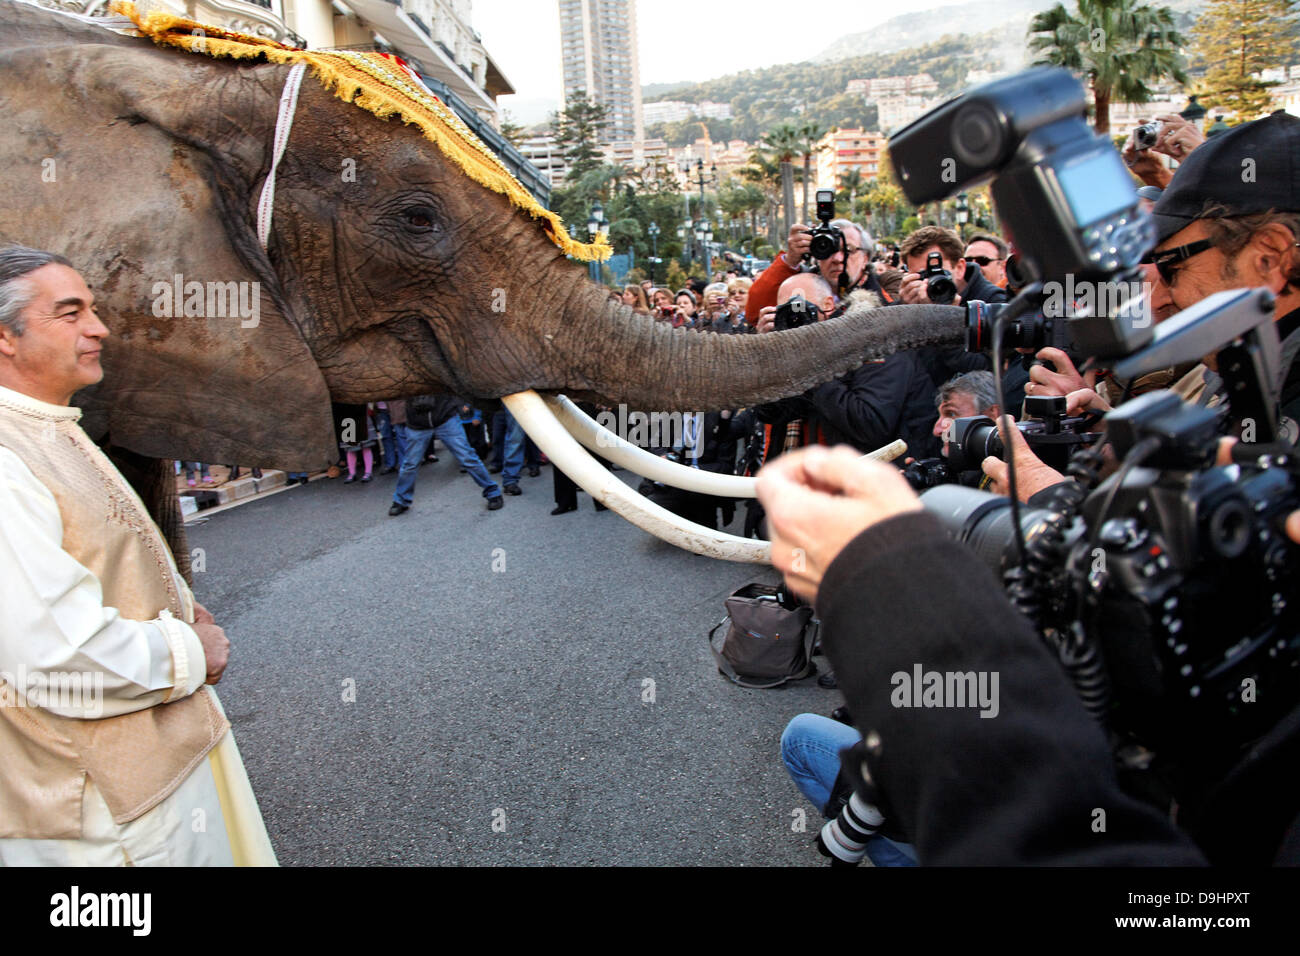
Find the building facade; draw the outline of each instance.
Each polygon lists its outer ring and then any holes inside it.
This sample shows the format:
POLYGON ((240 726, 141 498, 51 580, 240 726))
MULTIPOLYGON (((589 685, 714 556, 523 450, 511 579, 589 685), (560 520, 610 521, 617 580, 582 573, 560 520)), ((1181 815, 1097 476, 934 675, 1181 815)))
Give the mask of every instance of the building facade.
POLYGON ((816 189, 838 189, 840 176, 851 170, 857 170, 865 180, 875 179, 878 174, 882 155, 887 147, 887 138, 883 133, 854 128, 832 130, 816 144, 816 189))
POLYGON ((605 142, 644 141, 635 0, 558 0, 561 34, 564 100, 583 90, 589 99, 607 108, 607 121, 602 138, 605 142))

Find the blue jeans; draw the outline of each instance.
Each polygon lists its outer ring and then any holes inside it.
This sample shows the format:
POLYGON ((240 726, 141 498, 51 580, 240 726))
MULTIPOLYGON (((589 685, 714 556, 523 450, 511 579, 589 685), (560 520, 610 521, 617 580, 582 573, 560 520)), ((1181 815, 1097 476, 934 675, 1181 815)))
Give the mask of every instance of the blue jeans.
POLYGON ((377 428, 382 440, 383 462, 383 469, 395 468, 404 456, 405 437, 404 439, 405 426, 392 424, 390 413, 387 409, 376 409, 377 428))
MULTIPOLYGON (((840 769, 840 752, 861 740, 861 735, 852 727, 823 716, 804 713, 793 718, 781 735, 781 756, 789 774, 802 794, 822 812, 829 798, 840 769)), ((866 843, 867 854, 874 866, 916 866, 915 852, 910 845, 898 843, 877 835, 866 843)))
POLYGON ((506 414, 506 426, 504 440, 504 462, 502 476, 505 485, 518 484, 521 469, 524 465, 525 451, 525 434, 522 428, 508 411, 506 414))
POLYGON ((409 507, 413 499, 413 491, 419 466, 427 451, 430 442, 435 436, 442 441, 460 464, 483 490, 483 496, 490 499, 501 496, 502 492, 468 442, 459 417, 453 414, 446 422, 434 429, 418 429, 407 425, 406 430, 406 445, 393 498, 394 503, 409 507))

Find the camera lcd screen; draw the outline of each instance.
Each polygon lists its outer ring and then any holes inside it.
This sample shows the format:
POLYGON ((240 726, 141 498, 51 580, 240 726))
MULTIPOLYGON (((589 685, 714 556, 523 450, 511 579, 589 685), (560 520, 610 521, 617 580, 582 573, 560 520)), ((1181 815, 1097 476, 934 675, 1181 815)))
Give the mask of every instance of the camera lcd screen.
POLYGON ((1097 153, 1077 163, 1056 169, 1056 178, 1069 204, 1078 224, 1085 225, 1115 214, 1136 204, 1136 190, 1116 155, 1111 151, 1097 153))

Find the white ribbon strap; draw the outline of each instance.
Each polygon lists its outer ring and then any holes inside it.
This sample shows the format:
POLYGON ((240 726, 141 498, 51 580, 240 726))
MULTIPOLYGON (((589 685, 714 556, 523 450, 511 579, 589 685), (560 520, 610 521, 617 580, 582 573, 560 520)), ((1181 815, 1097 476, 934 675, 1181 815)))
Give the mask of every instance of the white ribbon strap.
POLYGON ((271 169, 264 183, 258 204, 257 233, 259 243, 264 251, 268 245, 274 199, 276 170, 286 149, 293 122, 300 86, 306 70, 306 64, 299 62, 290 69, 280 100, 273 149, 271 169))

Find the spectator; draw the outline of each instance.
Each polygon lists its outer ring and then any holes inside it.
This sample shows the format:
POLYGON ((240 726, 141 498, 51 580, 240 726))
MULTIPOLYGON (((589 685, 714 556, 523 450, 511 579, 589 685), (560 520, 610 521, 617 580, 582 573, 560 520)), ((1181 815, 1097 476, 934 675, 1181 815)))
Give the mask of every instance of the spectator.
POLYGON ((732 315, 743 319, 745 315, 749 293, 753 283, 749 278, 737 276, 729 280, 727 284, 728 298, 728 308, 732 315))
POLYGON ((991 234, 979 234, 968 240, 964 255, 967 266, 973 263, 978 266, 986 280, 993 285, 1005 289, 1006 281, 1005 263, 1009 253, 1009 248, 1006 242, 999 237, 991 234))
POLYGON ((185 461, 184 466, 187 486, 192 487, 196 486, 195 476, 197 472, 205 485, 210 485, 215 482, 209 472, 209 467, 207 463, 185 461))
POLYGON ((670 290, 662 288, 656 288, 651 296, 652 308, 652 313, 657 320, 671 322, 675 316, 674 296, 670 290))
POLYGON ((344 481, 345 484, 357 482, 358 453, 362 456, 364 464, 364 473, 360 480, 364 483, 371 482, 374 459, 374 448, 378 445, 377 432, 366 405, 339 405, 340 413, 340 448, 346 457, 348 476, 344 481))
POLYGON ((649 314, 650 310, 645 291, 641 285, 628 285, 624 287, 621 298, 622 303, 630 307, 638 314, 644 315, 649 314))
POLYGON ((687 289, 682 289, 677 292, 674 298, 676 310, 673 322, 674 327, 684 327, 692 329, 696 327, 696 313, 698 302, 694 293, 687 289))
POLYGON ((404 452, 404 445, 395 427, 391 410, 387 401, 374 402, 376 426, 381 440, 383 467, 380 474, 389 474, 395 472, 404 452))
POLYGON ((458 412, 461 402, 456 396, 438 395, 425 395, 406 401, 407 453, 402 462, 389 516, 404 514, 411 506, 418 468, 432 439, 436 435, 481 488, 489 510, 499 510, 503 505, 502 492, 468 442, 458 412))

